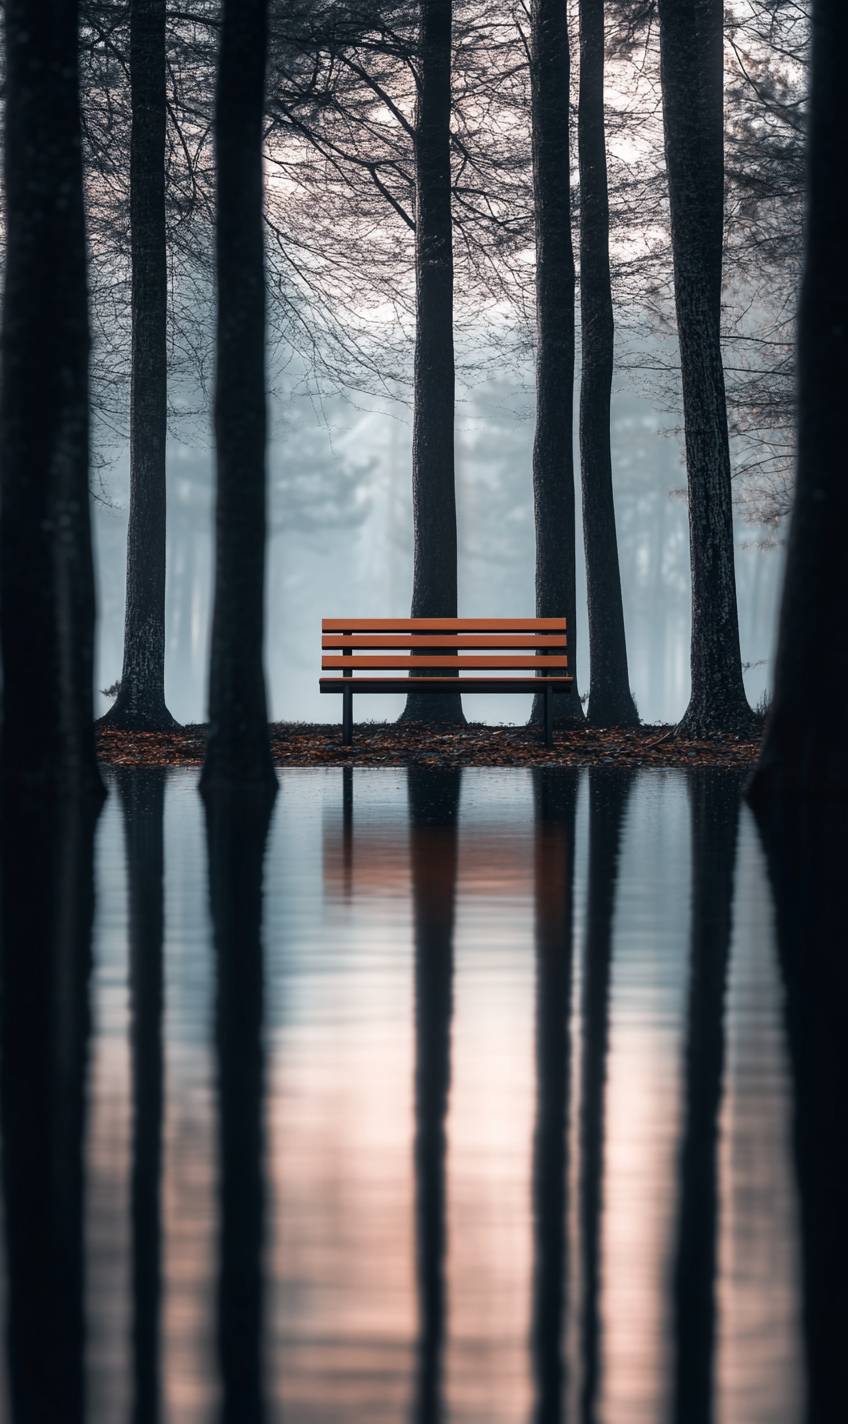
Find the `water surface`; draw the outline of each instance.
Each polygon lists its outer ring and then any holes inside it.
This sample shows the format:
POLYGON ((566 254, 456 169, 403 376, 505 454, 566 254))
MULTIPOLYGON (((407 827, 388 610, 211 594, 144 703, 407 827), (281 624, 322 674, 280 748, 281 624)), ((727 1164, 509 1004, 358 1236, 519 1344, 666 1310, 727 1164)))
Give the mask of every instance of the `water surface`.
POLYGON ((0 1394, 13 1421, 285 1421, 289 1424, 467 1424, 564 1421, 783 1424, 833 1417, 824 1402, 841 1369, 832 1292, 844 1292, 845 1230, 837 1195, 844 1164, 842 1039, 832 1029, 845 978, 834 919, 842 893, 829 852, 800 856, 791 826, 763 843, 731 772, 285 770, 274 809, 237 798, 204 812, 194 773, 116 772, 96 826, 69 807, 6 815, 3 846, 2 1261, 0 1309, 6 1328, 0 1394))

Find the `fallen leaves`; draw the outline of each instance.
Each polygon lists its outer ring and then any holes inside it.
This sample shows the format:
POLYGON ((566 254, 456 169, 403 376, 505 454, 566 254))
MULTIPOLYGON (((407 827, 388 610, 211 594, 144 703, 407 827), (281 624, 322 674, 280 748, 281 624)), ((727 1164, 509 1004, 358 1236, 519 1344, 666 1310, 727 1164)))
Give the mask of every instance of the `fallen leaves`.
MULTIPOLYGON (((728 738, 705 741, 689 741, 676 738, 671 728, 644 726, 633 729, 576 728, 554 732, 554 747, 546 748, 540 730, 525 726, 490 727, 479 724, 445 728, 362 722, 355 726, 353 746, 343 746, 339 724, 276 723, 269 728, 275 765, 295 767, 325 766, 396 767, 412 765, 487 767, 525 767, 550 765, 644 767, 745 767, 754 765, 760 745, 756 740, 728 738)), ((166 732, 133 732, 108 728, 98 729, 98 755, 104 764, 186 767, 202 765, 207 728, 197 724, 166 732)))

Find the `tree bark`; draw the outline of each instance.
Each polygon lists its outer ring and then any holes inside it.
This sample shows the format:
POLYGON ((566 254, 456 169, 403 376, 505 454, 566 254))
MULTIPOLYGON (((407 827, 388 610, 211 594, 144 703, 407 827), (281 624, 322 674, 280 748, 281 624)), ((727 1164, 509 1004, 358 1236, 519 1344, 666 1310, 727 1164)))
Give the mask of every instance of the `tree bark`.
MULTIPOLYGON (((416 199, 415 263, 416 279, 416 334, 414 364, 413 464, 413 517, 414 541, 412 617, 457 617, 457 533, 454 436, 455 379, 453 335, 453 272, 450 145, 452 0, 420 0, 418 105, 415 138, 416 199)), ((412 694, 408 696, 402 720, 464 724, 460 694, 412 694)))
POLYGON ((630 689, 613 494, 610 431, 611 392, 614 358, 614 326, 609 257, 609 213, 604 114, 604 0, 580 0, 580 80, 578 122, 580 189, 580 297, 582 348, 580 407, 580 441, 584 542, 586 561, 590 663, 591 670, 588 721, 596 725, 635 725, 639 718, 630 689))
POLYGON ((217 245, 217 352, 215 418, 217 487, 215 583, 209 685, 209 737, 202 777, 203 789, 216 782, 276 786, 269 741, 263 656, 267 483, 266 479, 265 300, 263 220, 262 128, 267 50, 267 0, 224 0, 216 101, 217 245))
POLYGON ((150 730, 176 726, 164 698, 166 537, 167 336, 167 285, 165 196, 166 87, 166 0, 132 0, 130 7, 131 144, 130 153, 130 233, 132 280, 130 487, 123 666, 118 697, 101 722, 113 726, 150 730))
POLYGON ((848 37, 848 10, 819 0, 813 11, 812 85, 809 123, 806 257, 799 310, 797 475, 779 622, 773 698, 759 764, 747 791, 754 802, 783 794, 845 797, 848 792, 848 753, 842 721, 848 700, 848 583, 845 572, 845 531, 848 520, 848 483, 845 478, 844 398, 848 376, 848 274, 845 249, 848 226, 848 191, 835 169, 836 155, 844 153, 848 136, 848 97, 840 63, 848 37))
MULTIPOLYGON (((536 544, 536 616, 564 616, 567 620, 570 670, 576 674, 575 510, 573 456, 574 311, 575 277, 571 227, 569 139, 569 41, 565 6, 558 0, 533 0, 531 7, 531 110, 536 259, 536 423, 533 453, 533 477, 536 544)), ((554 697, 554 720, 560 724, 584 720, 575 684, 571 694, 554 697)), ((543 698, 534 698, 533 721, 541 719, 543 698)))
POLYGON ((754 720, 746 698, 742 674, 736 595, 729 441, 720 334, 724 204, 723 105, 723 0, 659 0, 662 93, 677 319, 681 366, 688 490, 692 595, 690 702, 678 729, 687 736, 714 735, 752 730, 754 720))
POLYGON ((0 389, 0 465, 2 469, 2 514, 0 518, 0 624, 4 679, 4 723, 0 765, 4 779, 65 786, 103 795, 93 735, 93 651, 95 610, 88 485, 88 399, 89 335, 79 102, 77 5, 45 6, 26 0, 9 0, 5 8, 5 120, 6 260, 0 389))

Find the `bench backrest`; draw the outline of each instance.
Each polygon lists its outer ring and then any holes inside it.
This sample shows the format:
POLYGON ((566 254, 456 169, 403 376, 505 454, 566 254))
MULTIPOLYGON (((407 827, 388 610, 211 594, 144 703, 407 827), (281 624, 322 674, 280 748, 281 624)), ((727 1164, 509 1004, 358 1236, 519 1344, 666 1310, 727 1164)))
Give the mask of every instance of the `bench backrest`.
POLYGON ((322 624, 322 670, 345 674, 391 672, 396 678, 399 670, 413 670, 417 673, 478 672, 527 675, 540 672, 556 676, 566 675, 568 667, 566 619, 562 618, 488 619, 449 618, 367 619, 323 619, 322 624))

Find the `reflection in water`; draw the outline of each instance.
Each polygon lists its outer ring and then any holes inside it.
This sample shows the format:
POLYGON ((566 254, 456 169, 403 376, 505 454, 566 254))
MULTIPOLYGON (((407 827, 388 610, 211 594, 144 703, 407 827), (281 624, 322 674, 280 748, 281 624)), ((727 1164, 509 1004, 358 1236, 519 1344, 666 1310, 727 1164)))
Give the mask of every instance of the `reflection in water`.
POLYGON ((137 1424, 155 1424, 160 1415, 161 1197, 163 1081, 162 1017, 163 1013, 163 877, 164 859, 163 832, 165 773, 162 768, 147 768, 115 773, 123 814, 127 870, 133 1114, 131 1191, 133 1315, 132 1326, 133 1417, 137 1424))
POLYGON ((794 1093, 794 1158, 799 1193, 802 1252, 803 1323, 807 1370, 806 1419, 812 1424, 843 1417, 848 1389, 848 1358, 843 1331, 848 1314, 848 1231, 844 1188, 848 1179, 848 1135, 844 1116, 848 1099, 848 959, 845 948, 848 907, 845 860, 848 813, 844 805, 791 803, 765 809, 757 816, 775 903, 777 948, 785 992, 785 1022, 794 1093))
POLYGON ((10 1401, 15 1424, 42 1424, 49 1419, 78 1424, 84 1420, 83 1211, 83 1149, 85 1133, 85 1082, 89 1028, 89 986, 93 906, 92 849, 97 808, 88 802, 6 792, 2 813, 2 1057, 0 1067, 7 1288, 6 1331, 10 1401))
POLYGON ((93 929, 92 811, 67 803, 7 802, 2 822, 2 1212, 0 1416, 18 1424, 112 1424, 119 1419, 305 1424, 554 1424, 577 1416, 586 1424, 802 1423, 841 1417, 847 1382, 841 1323, 848 1306, 848 1242, 841 1197, 847 1170, 843 825, 824 815, 762 826, 777 921, 756 831, 730 772, 627 776, 608 769, 461 773, 449 770, 369 771, 287 773, 278 804, 209 795, 204 830, 194 776, 122 770, 97 835, 97 914, 93 929), (807 1416, 789 1365, 807 1355, 807 1416))
POLYGON ((678 1424, 709 1424, 713 1417, 713 1369, 715 1338, 715 1288, 717 1237, 717 1140, 724 1060, 724 1010, 731 936, 734 873, 742 778, 734 772, 696 770, 689 774, 692 876, 689 985, 685 1053, 683 1134, 680 1161, 680 1195, 677 1248, 674 1271, 675 1367, 674 1376, 674 1417, 678 1424))
POLYGON ((450 1042, 452 1007, 453 941, 457 871, 457 831, 461 771, 412 766, 408 772, 408 792, 414 940, 415 1016, 415 1149, 416 1249, 419 1331, 416 1390, 413 1417, 417 1424, 438 1424, 442 1417, 442 1359, 445 1328, 445 1262, 446 1126, 450 1081, 450 1042))
POLYGON ((570 1073, 570 1014, 573 924, 573 852, 577 772, 547 767, 534 773, 535 815, 535 860, 536 1034, 537 1107, 533 1154, 534 1262, 532 1348, 536 1390, 535 1418, 539 1424, 556 1424, 561 1419, 564 1370, 562 1346, 565 1317, 567 1137, 567 1113, 570 1073))
POLYGON ((589 855, 582 1014, 583 1018, 580 1208, 583 1299, 581 1417, 585 1424, 595 1421, 600 1369, 600 1270, 603 1181, 604 1106, 609 1028, 609 1004, 612 958, 615 893, 623 828, 633 773, 594 767, 589 774, 589 855))
POLYGON ((208 856, 209 894, 216 967, 215 1041, 217 1050, 219 1214, 219 1253, 217 1342, 222 1391, 221 1418, 234 1424, 258 1424, 265 1416, 263 1341, 263 1275, 262 1262, 265 1210, 263 1109, 264 1091, 262 905, 263 862, 274 797, 263 791, 211 788, 204 794, 208 856))

